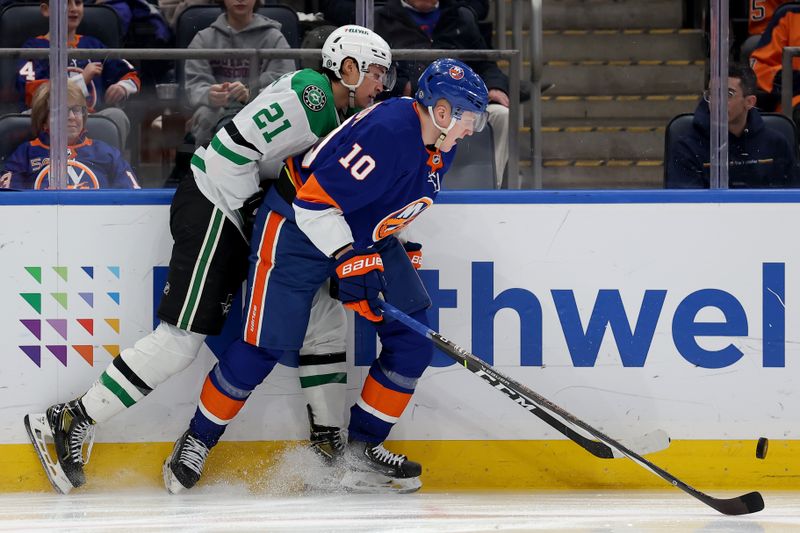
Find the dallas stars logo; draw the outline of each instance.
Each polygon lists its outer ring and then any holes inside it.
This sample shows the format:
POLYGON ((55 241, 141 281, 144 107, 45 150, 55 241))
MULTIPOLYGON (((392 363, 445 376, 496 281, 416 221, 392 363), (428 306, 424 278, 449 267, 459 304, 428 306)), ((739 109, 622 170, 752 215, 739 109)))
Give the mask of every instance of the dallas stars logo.
POLYGON ((310 85, 303 91, 302 99, 306 107, 315 112, 317 112, 323 109, 326 103, 326 96, 323 90, 316 86, 310 85))

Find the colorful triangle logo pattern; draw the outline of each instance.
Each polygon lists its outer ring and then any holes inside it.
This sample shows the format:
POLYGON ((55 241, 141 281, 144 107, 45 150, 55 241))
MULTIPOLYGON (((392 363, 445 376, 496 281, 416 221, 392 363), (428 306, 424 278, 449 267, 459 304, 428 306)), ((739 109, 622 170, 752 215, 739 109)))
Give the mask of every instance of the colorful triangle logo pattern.
MULTIPOLYGON (((87 318, 62 318, 62 311, 70 311, 70 267, 58 265, 50 267, 34 266, 25 266, 27 285, 36 284, 36 292, 20 292, 19 296, 27 303, 28 315, 33 311, 37 317, 27 316, 18 320, 28 333, 41 343, 45 339, 51 340, 59 338, 68 343, 71 330, 73 338, 85 337, 86 333, 95 337, 95 322, 101 318, 88 316, 95 307, 95 292, 72 292, 78 297, 73 300, 73 307, 87 318), (56 302, 56 318, 42 317, 43 311, 48 313, 54 310, 52 303, 45 305, 43 297, 49 294, 47 302, 56 302), (55 289, 49 292, 46 288, 55 289)), ((68 363, 68 354, 77 355, 90 366, 94 365, 95 351, 100 348, 114 358, 120 354, 120 345, 106 343, 114 340, 113 335, 120 335, 120 319, 115 317, 102 317, 101 323, 105 323, 108 327, 99 332, 98 344, 35 344, 19 345, 20 349, 36 366, 42 368, 42 352, 50 354, 65 368, 68 363)), ((86 289, 86 282, 96 280, 95 273, 106 272, 97 278, 107 282, 114 282, 121 279, 121 267, 114 265, 108 265, 104 267, 80 266, 74 280, 81 284, 81 289, 86 289)), ((114 305, 118 307, 121 301, 121 293, 114 291, 104 291, 114 305)), ((107 303, 100 307, 107 307, 107 303)))

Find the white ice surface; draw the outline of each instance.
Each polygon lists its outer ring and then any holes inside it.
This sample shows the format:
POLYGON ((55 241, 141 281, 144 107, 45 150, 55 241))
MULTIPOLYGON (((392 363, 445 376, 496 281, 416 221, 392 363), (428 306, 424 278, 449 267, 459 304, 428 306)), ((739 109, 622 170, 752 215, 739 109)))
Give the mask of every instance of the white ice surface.
MULTIPOLYGON (((800 531, 800 493, 764 493, 767 508, 759 513, 741 517, 726 517, 679 491, 643 492, 609 492, 419 493, 408 495, 366 495, 294 496, 255 495, 240 486, 216 486, 196 487, 191 493, 173 496, 155 489, 134 491, 76 492, 67 496, 43 493, 0 494, 0 531, 222 531, 319 532, 331 531, 362 532, 473 532, 477 531, 666 532, 780 532, 800 531)), ((710 492, 715 496, 731 496, 735 494, 710 492)))

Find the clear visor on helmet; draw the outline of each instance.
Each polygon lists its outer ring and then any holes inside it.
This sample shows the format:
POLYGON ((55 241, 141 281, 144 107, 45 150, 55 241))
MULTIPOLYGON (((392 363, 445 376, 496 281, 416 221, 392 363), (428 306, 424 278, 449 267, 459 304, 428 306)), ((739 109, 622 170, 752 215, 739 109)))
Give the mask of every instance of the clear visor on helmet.
POLYGON ((387 70, 383 65, 371 64, 365 76, 370 78, 374 81, 380 81, 383 86, 383 91, 391 91, 394 87, 396 80, 396 70, 394 64, 387 70))
POLYGON ((463 127, 473 132, 479 132, 483 130, 486 125, 488 118, 488 112, 460 111, 453 115, 456 120, 460 122, 463 127))

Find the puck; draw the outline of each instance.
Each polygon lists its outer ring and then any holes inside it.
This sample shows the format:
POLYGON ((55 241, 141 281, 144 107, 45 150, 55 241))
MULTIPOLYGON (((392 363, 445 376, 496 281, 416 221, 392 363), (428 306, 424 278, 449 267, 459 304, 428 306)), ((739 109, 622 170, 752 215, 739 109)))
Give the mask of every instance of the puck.
POLYGON ((765 459, 768 449, 768 439, 764 437, 760 437, 758 441, 756 449, 756 457, 759 459, 765 459))

